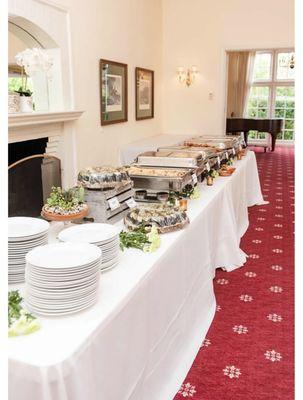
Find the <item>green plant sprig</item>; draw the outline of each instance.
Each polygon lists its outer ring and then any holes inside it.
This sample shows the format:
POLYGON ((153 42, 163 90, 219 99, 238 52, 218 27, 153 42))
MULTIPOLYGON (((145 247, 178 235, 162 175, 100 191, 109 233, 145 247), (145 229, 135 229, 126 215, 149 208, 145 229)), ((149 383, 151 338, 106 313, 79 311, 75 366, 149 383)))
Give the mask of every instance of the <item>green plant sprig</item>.
MULTIPOLYGON (((21 316, 21 312, 24 308, 20 305, 23 299, 20 295, 18 290, 15 291, 10 291, 8 294, 8 326, 10 327, 14 321, 20 318, 21 316)), ((26 312, 25 314, 26 318, 28 321, 36 319, 36 317, 31 314, 26 312)))
POLYGON ((144 225, 140 225, 136 230, 130 232, 122 231, 120 233, 120 247, 123 252, 125 248, 129 248, 131 247, 143 250, 144 246, 149 243, 149 239, 148 238, 146 229, 144 225))

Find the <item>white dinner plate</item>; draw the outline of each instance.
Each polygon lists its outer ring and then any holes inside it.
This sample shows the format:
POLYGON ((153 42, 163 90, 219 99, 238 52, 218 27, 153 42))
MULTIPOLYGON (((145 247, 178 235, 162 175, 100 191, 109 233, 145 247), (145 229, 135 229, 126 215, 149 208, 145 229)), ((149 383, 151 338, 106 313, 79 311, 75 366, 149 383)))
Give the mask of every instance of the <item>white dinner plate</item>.
POLYGON ((119 235, 120 231, 117 227, 109 224, 95 223, 85 224, 71 227, 64 230, 60 232, 58 236, 59 240, 66 242, 81 243, 94 243, 105 242, 110 241, 114 239, 119 235))
POLYGON ((48 241, 46 240, 44 240, 30 246, 17 249, 15 247, 14 249, 8 248, 8 254, 11 255, 16 255, 16 256, 20 255, 25 254, 31 250, 37 247, 48 244, 48 241))
POLYGON ((29 263, 26 264, 26 269, 38 274, 43 275, 47 275, 47 276, 51 273, 52 275, 61 276, 67 275, 72 276, 73 274, 77 275, 84 272, 87 272, 94 269, 97 265, 101 266, 101 259, 99 259, 91 263, 77 267, 77 268, 73 267, 69 267, 53 268, 50 269, 46 267, 47 268, 39 267, 35 266, 29 263))
POLYGON ((15 248, 17 249, 25 247, 36 244, 37 242, 48 239, 48 233, 43 233, 45 234, 40 234, 31 239, 27 240, 20 240, 18 237, 18 240, 11 242, 12 241, 8 241, 8 247, 13 249, 15 248))
POLYGON ((87 287, 75 290, 76 291, 64 291, 60 290, 46 291, 41 292, 43 291, 36 290, 32 287, 26 287, 26 294, 43 299, 51 299, 55 298, 59 299, 74 298, 81 297, 81 296, 91 292, 92 291, 97 290, 99 286, 98 280, 95 284, 87 286, 87 287))
POLYGON ((101 251, 98 247, 88 243, 57 243, 53 244, 50 244, 38 247, 26 254, 26 261, 32 265, 44 268, 67 268, 65 267, 76 268, 97 260, 101 258, 101 251))
POLYGON ((113 264, 103 268, 101 268, 101 273, 106 272, 112 269, 118 265, 119 263, 120 262, 117 262, 113 263, 113 264))
POLYGON ((23 217, 9 217, 8 220, 8 234, 9 240, 24 238, 31 238, 46 232, 49 228, 49 223, 44 220, 39 218, 23 217))
POLYGON ((108 267, 119 261, 119 257, 117 257, 107 262, 101 264, 101 270, 103 270, 103 269, 108 267))
POLYGON ((52 282, 61 281, 59 282, 69 281, 74 279, 78 279, 88 277, 94 274, 98 273, 101 264, 97 264, 95 267, 87 271, 87 270, 82 271, 78 274, 50 274, 52 275, 37 273, 36 271, 32 271, 28 269, 26 269, 26 275, 29 279, 34 278, 39 281, 43 282, 47 282, 52 281, 52 282))
POLYGON ((29 302, 35 306, 40 306, 46 308, 65 308, 76 305, 82 304, 88 302, 94 297, 97 295, 97 290, 95 289, 80 297, 76 298, 62 298, 58 299, 54 298, 47 298, 49 299, 35 297, 28 293, 26 295, 26 301, 29 302))
POLYGON ((29 299, 30 300, 26 300, 26 305, 30 306, 30 308, 34 308, 41 311, 42 312, 58 313, 64 312, 68 312, 79 308, 96 301, 97 299, 97 293, 94 293, 94 295, 84 301, 78 303, 64 304, 61 305, 57 304, 44 304, 40 303, 36 305, 35 301, 33 302, 29 299))
POLYGON ((58 317, 72 314, 77 313, 81 311, 83 311, 95 304, 97 302, 98 298, 95 299, 89 303, 88 303, 82 307, 80 307, 80 306, 73 309, 71 309, 67 311, 56 311, 52 312, 43 310, 41 311, 33 306, 34 307, 30 306, 27 308, 34 313, 38 315, 52 317, 58 317))
POLYGON ((66 290, 68 288, 77 287, 79 288, 86 285, 87 284, 92 284, 97 281, 97 274, 100 272, 97 272, 87 277, 62 282, 58 281, 43 281, 35 279, 35 277, 30 277, 26 272, 25 276, 26 284, 36 286, 42 290, 44 289, 42 288, 62 288, 62 290, 66 290))

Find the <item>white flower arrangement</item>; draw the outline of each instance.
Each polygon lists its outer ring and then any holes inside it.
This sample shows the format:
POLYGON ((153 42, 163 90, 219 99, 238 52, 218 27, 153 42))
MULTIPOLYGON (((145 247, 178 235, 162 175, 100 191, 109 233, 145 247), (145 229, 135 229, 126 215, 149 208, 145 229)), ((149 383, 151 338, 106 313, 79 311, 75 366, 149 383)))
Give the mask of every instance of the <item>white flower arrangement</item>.
POLYGON ((22 95, 26 96, 30 96, 31 92, 27 88, 27 77, 32 77, 38 72, 44 72, 49 80, 51 77, 51 68, 53 64, 53 59, 44 49, 38 48, 29 48, 15 55, 16 64, 22 67, 22 85, 18 92, 22 95), (24 73, 25 75, 25 83, 24 80, 24 73))

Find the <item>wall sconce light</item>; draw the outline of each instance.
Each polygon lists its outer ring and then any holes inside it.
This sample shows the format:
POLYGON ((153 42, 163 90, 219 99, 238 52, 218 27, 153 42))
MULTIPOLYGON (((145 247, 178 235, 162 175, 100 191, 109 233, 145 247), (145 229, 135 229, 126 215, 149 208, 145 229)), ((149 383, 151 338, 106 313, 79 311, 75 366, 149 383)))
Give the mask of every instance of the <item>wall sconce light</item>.
POLYGON ((295 61, 294 54, 292 54, 289 62, 289 68, 294 69, 295 67, 295 61))
POLYGON ((183 84, 184 83, 189 87, 195 81, 195 77, 198 71, 196 66, 192 66, 192 67, 186 70, 185 69, 185 68, 181 66, 179 67, 178 68, 178 76, 179 82, 183 84))

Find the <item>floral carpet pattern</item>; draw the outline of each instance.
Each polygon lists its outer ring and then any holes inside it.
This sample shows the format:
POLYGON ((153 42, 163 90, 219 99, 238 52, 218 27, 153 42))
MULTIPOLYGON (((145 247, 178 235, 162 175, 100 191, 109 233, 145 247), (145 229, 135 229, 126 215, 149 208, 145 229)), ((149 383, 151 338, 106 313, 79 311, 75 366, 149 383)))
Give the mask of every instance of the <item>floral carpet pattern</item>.
POLYGON ((246 263, 243 267, 228 273, 218 269, 214 280, 217 308, 214 320, 191 368, 175 399, 202 400, 292 400, 294 396, 294 369, 293 364, 294 318, 293 314, 294 300, 294 149, 290 147, 277 147, 274 153, 265 153, 255 147, 262 190, 265 199, 269 204, 251 207, 249 211, 250 225, 241 242, 241 247, 249 256, 246 263))

